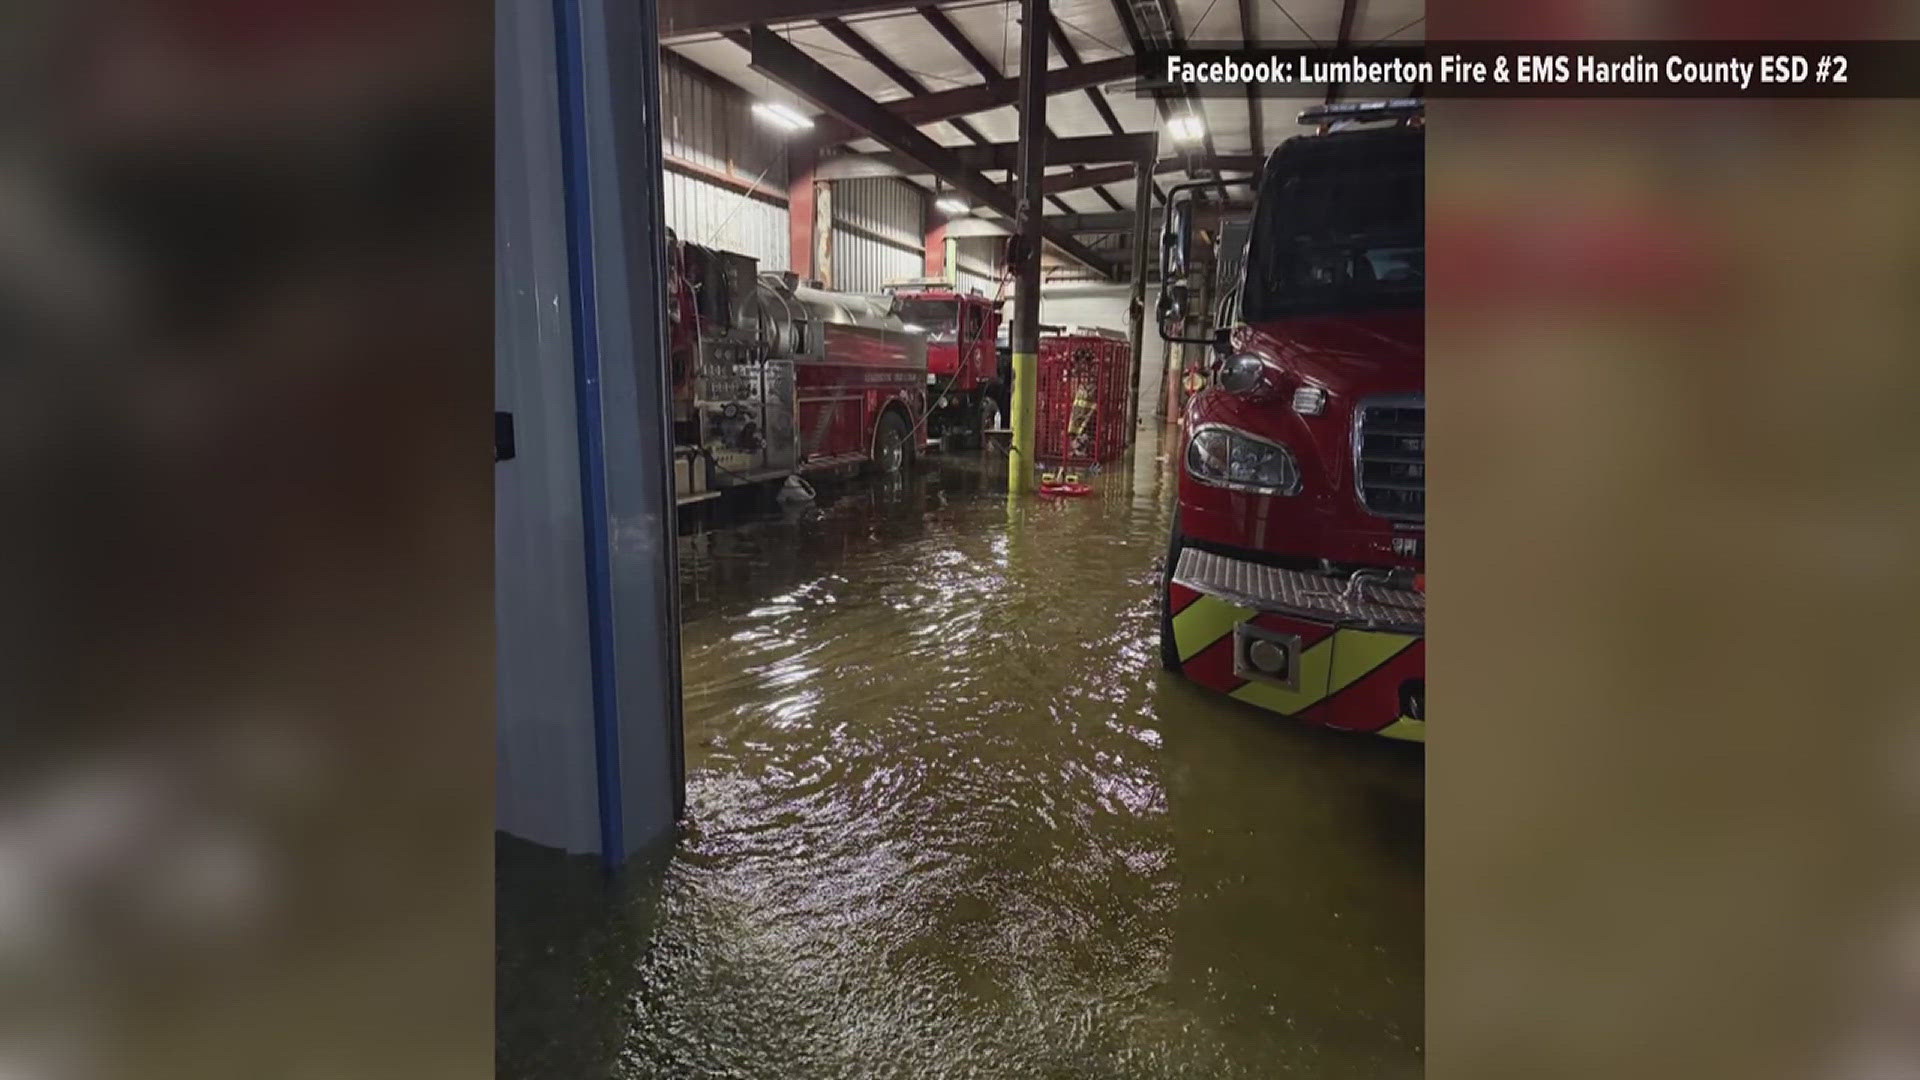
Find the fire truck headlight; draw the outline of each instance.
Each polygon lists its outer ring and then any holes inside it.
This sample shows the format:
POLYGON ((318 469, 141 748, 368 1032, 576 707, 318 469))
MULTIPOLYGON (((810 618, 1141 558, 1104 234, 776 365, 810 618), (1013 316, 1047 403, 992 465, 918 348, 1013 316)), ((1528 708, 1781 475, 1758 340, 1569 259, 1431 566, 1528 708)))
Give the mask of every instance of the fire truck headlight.
POLYGON ((1301 489, 1301 476, 1294 457, 1287 447, 1223 425, 1206 425, 1198 429, 1189 442, 1185 459, 1187 472, 1202 483, 1265 494, 1294 495, 1301 489))
POLYGON ((1259 356, 1250 354, 1238 354, 1225 359, 1219 371, 1216 385, 1230 393, 1241 394, 1259 387, 1266 364, 1259 356))

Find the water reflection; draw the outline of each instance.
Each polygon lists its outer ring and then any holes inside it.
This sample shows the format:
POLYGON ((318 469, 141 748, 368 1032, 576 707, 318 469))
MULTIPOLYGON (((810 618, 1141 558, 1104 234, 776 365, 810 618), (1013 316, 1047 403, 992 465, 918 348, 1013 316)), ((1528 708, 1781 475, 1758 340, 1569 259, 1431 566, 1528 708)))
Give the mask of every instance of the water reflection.
MULTIPOLYGON (((1155 587, 1167 520, 1165 465, 1151 433, 1131 459, 1094 478, 1095 496, 1060 502, 1006 499, 1000 463, 982 456, 930 464, 903 482, 825 485, 803 515, 782 507, 697 529, 681 539, 690 816, 678 849, 661 870, 634 875, 615 902, 621 929, 584 935, 596 955, 597 991, 620 998, 618 1047, 599 1072, 635 1076, 921 1077, 1132 1076, 1418 1076, 1420 1069, 1420 752, 1416 749, 1297 728, 1168 678, 1157 670, 1155 587)), ((503 895, 538 882, 503 858, 503 895)), ((517 1071, 547 1075, 534 1054, 518 1054, 517 1071)), ((605 1046, 604 1019, 580 1037, 605 1046)), ((503 981, 503 1041, 514 1005, 503 981)), ((564 1021, 540 1037, 565 1042, 564 1021)), ((608 923, 606 908, 577 918, 608 923)))

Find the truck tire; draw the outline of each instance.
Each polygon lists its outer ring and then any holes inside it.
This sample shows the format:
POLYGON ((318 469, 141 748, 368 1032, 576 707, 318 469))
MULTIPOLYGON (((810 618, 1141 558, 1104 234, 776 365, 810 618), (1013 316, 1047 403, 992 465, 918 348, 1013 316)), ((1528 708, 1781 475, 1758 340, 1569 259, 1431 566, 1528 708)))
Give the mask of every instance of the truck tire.
POLYGON ((1178 674, 1182 669, 1173 627, 1170 590, 1174 573, 1184 546, 1180 530, 1179 514, 1176 508, 1171 524, 1166 556, 1161 579, 1159 602, 1160 616, 1160 655, 1162 667, 1166 670, 1178 674))
POLYGON ((876 426, 873 448, 873 465, 875 473, 885 476, 903 474, 910 465, 913 457, 910 425, 899 410, 890 408, 882 413, 876 426))
POLYGON ((975 449, 984 449, 987 444, 986 432, 996 427, 1003 411, 997 396, 998 387, 989 387, 981 392, 974 419, 973 437, 975 449))
POLYGON ((930 434, 936 427, 939 431, 938 441, 943 455, 954 455, 968 448, 967 433, 959 427, 957 421, 962 411, 949 403, 930 417, 928 422, 930 434))
POLYGON ((980 449, 983 444, 974 406, 964 403, 959 404, 949 404, 941 414, 942 432, 940 439, 942 453, 946 455, 956 455, 962 452, 980 449))

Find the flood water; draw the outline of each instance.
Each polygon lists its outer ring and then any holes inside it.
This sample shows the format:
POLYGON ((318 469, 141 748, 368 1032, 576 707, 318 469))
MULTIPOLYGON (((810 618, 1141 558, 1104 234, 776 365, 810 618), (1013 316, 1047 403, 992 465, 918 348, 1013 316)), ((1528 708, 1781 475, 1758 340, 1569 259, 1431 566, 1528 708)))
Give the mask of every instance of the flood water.
POLYGON ((674 851, 608 889, 590 865, 503 840, 500 853, 499 1075, 777 1078, 1416 1077, 1422 1069, 1422 752, 1420 747, 1305 728, 1195 688, 1158 669, 1156 594, 1173 481, 1150 429, 1130 459, 1093 478, 1096 494, 1079 500, 1009 502, 992 455, 927 460, 906 480, 824 485, 814 508, 718 514, 681 540, 688 818, 674 851))

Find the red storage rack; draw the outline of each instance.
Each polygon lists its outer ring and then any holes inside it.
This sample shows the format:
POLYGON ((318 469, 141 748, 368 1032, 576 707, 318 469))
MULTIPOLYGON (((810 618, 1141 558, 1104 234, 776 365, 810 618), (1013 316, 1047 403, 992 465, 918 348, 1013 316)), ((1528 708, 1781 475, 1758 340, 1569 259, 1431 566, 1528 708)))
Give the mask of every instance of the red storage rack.
POLYGON ((1038 345, 1037 458, 1044 463, 1075 464, 1105 463, 1118 459, 1128 446, 1128 381, 1131 371, 1128 339, 1112 331, 1075 328, 1065 333, 1043 336, 1038 345))

